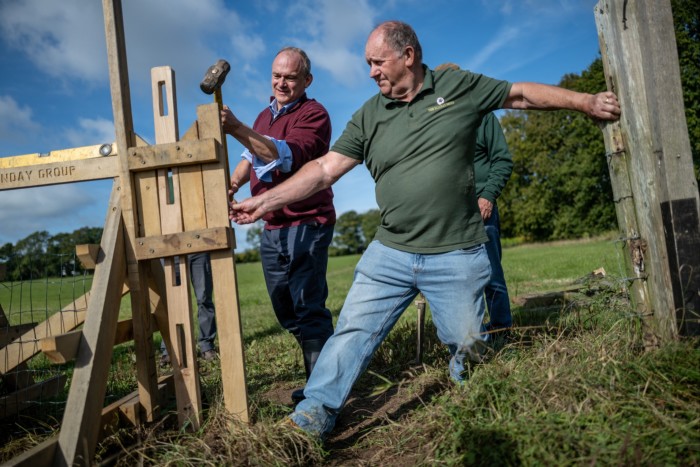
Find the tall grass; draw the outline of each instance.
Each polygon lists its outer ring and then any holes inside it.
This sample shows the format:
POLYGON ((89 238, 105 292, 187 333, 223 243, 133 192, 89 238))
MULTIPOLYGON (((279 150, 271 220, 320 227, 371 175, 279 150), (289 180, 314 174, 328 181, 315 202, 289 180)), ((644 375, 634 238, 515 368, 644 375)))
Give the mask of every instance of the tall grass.
MULTIPOLYGON (((653 352, 643 351, 639 319, 627 303, 622 280, 614 279, 621 266, 617 244, 607 238, 593 241, 519 246, 504 249, 504 267, 512 295, 562 287, 602 266, 611 275, 608 287, 593 295, 581 294, 576 301, 553 310, 513 309, 516 326, 508 340, 496 340, 490 361, 471 367, 466 385, 454 387, 445 371, 448 354, 428 322, 422 364, 417 365, 415 312, 409 308, 375 356, 367 372, 360 378, 332 436, 324 446, 279 422, 290 412, 289 393, 304 382, 302 358, 295 340, 279 327, 270 306, 259 263, 240 264, 237 269, 245 345, 248 386, 253 423, 245 427, 230 419, 222 409, 219 363, 202 367, 202 392, 206 404, 205 425, 196 433, 181 432, 174 425, 174 406, 168 407, 159 423, 115 434, 101 445, 97 456, 126 466, 139 462, 150 465, 563 465, 698 465, 700 461, 700 346, 697 339, 687 339, 653 352)), ((351 282, 358 256, 331 258, 329 265, 329 307, 336 317, 351 282)), ((108 391, 121 392, 134 385, 131 347, 126 345, 118 349, 108 391)), ((0 448, 0 461, 15 453, 11 448, 0 448)))

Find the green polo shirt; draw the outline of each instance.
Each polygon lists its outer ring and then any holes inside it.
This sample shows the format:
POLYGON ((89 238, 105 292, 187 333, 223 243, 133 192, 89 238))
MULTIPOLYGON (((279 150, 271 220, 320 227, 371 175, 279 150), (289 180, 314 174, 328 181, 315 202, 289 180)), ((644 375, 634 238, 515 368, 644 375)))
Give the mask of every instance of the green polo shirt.
POLYGON ((494 203, 500 195, 511 175, 513 166, 512 158, 503 131, 497 118, 493 113, 489 113, 483 119, 478 131, 474 159, 474 165, 477 197, 486 199, 494 203))
POLYGON ((426 73, 422 89, 410 103, 387 98, 379 93, 367 101, 354 115, 331 150, 365 163, 376 183, 375 193, 381 216, 381 224, 375 237, 384 245, 404 251, 418 253, 440 253, 473 246, 487 241, 476 199, 473 162, 477 130, 484 114, 502 107, 512 84, 465 71, 447 69, 435 72, 424 67, 426 73))

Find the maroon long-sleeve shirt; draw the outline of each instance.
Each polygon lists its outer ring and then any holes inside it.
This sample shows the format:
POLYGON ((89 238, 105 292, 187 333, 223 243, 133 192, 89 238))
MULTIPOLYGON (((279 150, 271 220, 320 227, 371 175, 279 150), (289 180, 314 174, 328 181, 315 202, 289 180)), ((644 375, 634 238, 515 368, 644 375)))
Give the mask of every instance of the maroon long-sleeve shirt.
MULTIPOLYGON (((292 108, 274 120, 269 107, 265 108, 254 122, 253 129, 262 134, 280 140, 284 140, 290 148, 293 156, 292 170, 286 174, 277 169, 272 170, 272 182, 264 182, 258 179, 253 169, 250 173, 250 181, 251 193, 256 196, 274 187, 294 175, 303 165, 312 160, 324 155, 328 152, 331 138, 331 122, 327 110, 314 99, 309 99, 305 93, 292 108)), ((281 209, 268 213, 263 217, 266 229, 274 229, 316 222, 323 224, 335 224, 336 215, 333 203, 333 193, 330 186, 301 201, 287 205, 281 209)))

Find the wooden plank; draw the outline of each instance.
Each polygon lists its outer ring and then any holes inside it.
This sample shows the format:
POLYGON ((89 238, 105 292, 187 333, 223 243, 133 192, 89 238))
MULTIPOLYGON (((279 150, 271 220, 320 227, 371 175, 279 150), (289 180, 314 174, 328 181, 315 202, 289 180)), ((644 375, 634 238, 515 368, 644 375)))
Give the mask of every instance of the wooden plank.
POLYGON ((221 249, 232 250, 235 246, 235 235, 231 227, 217 227, 216 228, 196 230, 149 237, 141 237, 137 239, 136 248, 136 253, 139 260, 144 260, 184 255, 221 249))
MULTIPOLYGON (((99 440, 101 440, 115 432, 119 427, 128 423, 133 426, 138 426, 141 422, 139 414, 139 409, 138 390, 127 395, 103 408, 101 416, 99 440)), ((161 376, 158 381, 159 399, 164 400, 169 399, 173 394, 174 389, 173 374, 161 376)))
POLYGON ((125 276, 124 231, 120 207, 120 190, 113 190, 100 246, 101 253, 95 271, 88 306, 88 313, 83 327, 70 389, 67 400, 56 455, 55 464, 64 465, 73 465, 77 462, 89 463, 94 456, 99 430, 100 415, 105 395, 121 298, 121 292, 125 276))
POLYGON ((92 158, 103 158, 107 156, 114 156, 114 143, 109 144, 95 145, 67 149, 56 150, 45 153, 36 153, 23 155, 4 157, 0 158, 0 169, 6 169, 39 165, 44 165, 49 163, 79 161, 92 158), (106 149, 104 155, 100 152, 103 147, 106 149))
MULTIPOLYGON (((180 425, 195 430, 199 429, 202 421, 202 407, 192 313, 189 273, 184 256, 177 263, 173 257, 166 257, 164 261, 165 287, 169 324, 169 335, 173 352, 169 354, 175 378, 175 390, 178 408, 178 417, 180 425)), ((175 80, 174 71, 169 67, 156 67, 151 70, 152 92, 156 143, 160 145, 166 143, 174 143, 178 140, 177 107, 175 96, 175 80)), ((183 228, 178 169, 174 168, 167 170, 158 170, 159 201, 161 228, 163 235, 181 233, 183 228), (170 181, 172 181, 172 200, 170 196, 170 181)))
MULTIPOLYGON (((135 426, 139 423, 138 412, 140 405, 138 398, 138 390, 103 408, 101 415, 99 440, 101 440, 115 432, 120 424, 129 423, 135 426)), ((58 443, 58 435, 44 441, 33 448, 6 462, 2 466, 19 466, 34 467, 38 465, 47 465, 52 464, 56 447, 58 443)), ((161 399, 168 399, 173 391, 173 375, 166 375, 159 378, 158 383, 158 388, 161 399)))
POLYGON ((84 268, 88 270, 94 270, 96 266, 96 262, 99 252, 99 244, 84 244, 80 245, 76 245, 76 255, 84 268))
POLYGON ((147 265, 138 263, 134 251, 134 240, 139 234, 138 216, 135 197, 135 182, 129 170, 128 161, 128 149, 139 144, 133 128, 122 8, 120 0, 102 0, 103 7, 111 92, 117 150, 120 162, 121 206, 125 231, 125 246, 132 313, 134 324, 134 344, 136 356, 136 369, 142 407, 145 412, 145 420, 153 421, 158 408, 157 393, 157 370, 155 362, 151 323, 147 273, 147 265))
MULTIPOLYGON (((214 294, 220 354, 224 401, 226 410, 244 422, 249 422, 249 413, 245 369, 245 360, 239 304, 237 279, 233 251, 218 250, 211 253, 212 274, 214 278, 214 294)), ((228 216, 228 191, 229 175, 227 154, 221 154, 219 163, 202 165, 202 171, 207 219, 207 227, 230 227, 228 216)), ((214 138, 218 141, 222 141, 224 136, 221 127, 219 105, 215 103, 201 106, 197 108, 199 137, 204 138, 214 138)))
POLYGON ((37 323, 25 323, 18 325, 4 325, 0 324, 0 347, 4 347, 15 339, 26 333, 30 330, 36 327, 37 323))
MULTIPOLYGON (((49 337, 41 339, 40 344, 41 350, 52 363, 61 364, 71 361, 76 357, 80 342, 82 339, 82 330, 76 330, 63 334, 49 337)), ((133 323, 132 319, 126 319, 118 322, 116 328, 114 342, 114 346, 133 340, 133 323)))
POLYGON ((80 342, 83 336, 81 329, 63 334, 40 339, 40 347, 42 351, 52 363, 58 364, 62 364, 72 360, 77 354, 80 342))
POLYGON ((98 180, 112 178, 119 174, 119 162, 116 156, 87 159, 76 161, 60 162, 24 167, 0 169, 0 191, 12 189, 51 185, 84 181, 98 180))
MULTIPOLYGON (((202 170, 202 165, 196 166, 179 167, 180 186, 180 193, 183 216, 183 227, 185 231, 190 231, 207 228, 206 211, 202 170)), ((198 124, 196 120, 194 123, 182 138, 183 141, 194 140, 199 140, 198 124)), ((221 149, 217 147, 214 154, 218 159, 221 149)))
POLYGON ((66 332, 74 329, 84 322, 87 310, 87 301, 91 293, 87 293, 47 319, 5 347, 0 350, 0 374, 4 375, 11 371, 19 365, 26 362, 41 351, 39 345, 39 340, 52 335, 66 332))
POLYGON ((35 446, 3 464, 4 467, 26 467, 47 466, 52 464, 58 442, 58 436, 54 436, 43 441, 35 446))
POLYGON ((130 170, 133 172, 179 166, 184 166, 216 161, 216 157, 217 151, 216 147, 219 143, 213 139, 198 141, 185 141, 168 144, 158 144, 153 146, 129 148, 129 160, 130 170))
POLYGON ((59 394, 63 390, 68 377, 64 374, 60 374, 53 377, 19 390, 8 395, 0 397, 0 418, 5 418, 13 416, 37 403, 37 400, 52 398, 59 394))
MULTIPOLYGON (((35 381, 26 363, 20 363, 14 370, 6 374, 2 375, 2 380, 9 392, 13 392, 33 385, 35 381)), ((10 342, 20 336, 15 335, 15 331, 23 334, 29 331, 29 329, 22 330, 23 326, 16 326, 10 327, 9 322, 5 314, 1 304, 0 305, 0 327, 4 332, 0 337, 0 348, 4 347, 10 342)), ((34 327, 32 323, 29 324, 34 327)))

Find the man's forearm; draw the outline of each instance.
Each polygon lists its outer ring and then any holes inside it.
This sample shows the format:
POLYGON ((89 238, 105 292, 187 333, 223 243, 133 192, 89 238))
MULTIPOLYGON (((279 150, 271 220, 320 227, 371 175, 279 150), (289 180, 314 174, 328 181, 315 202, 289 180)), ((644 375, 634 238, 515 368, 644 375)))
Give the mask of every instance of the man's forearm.
POLYGON ((275 144, 269 139, 243 124, 242 124, 232 130, 231 135, 235 138, 249 150, 253 154, 259 159, 267 163, 277 160, 279 157, 275 144))
POLYGON ((560 87, 536 83, 521 82, 513 84, 503 107, 508 108, 526 110, 552 110, 563 109, 579 111, 593 118, 605 120, 618 120, 620 113, 620 106, 614 93, 607 91, 595 94, 582 93, 565 89, 560 87))
POLYGON ((322 189, 330 187, 335 180, 325 173, 321 160, 317 159, 309 162, 303 166, 293 177, 272 189, 267 191, 261 195, 265 211, 268 212, 279 209, 287 205, 307 198, 322 189))
POLYGON ((230 180, 231 188, 234 192, 237 192, 239 188, 249 182, 250 178, 250 172, 251 164, 246 160, 241 160, 234 170, 230 180))

